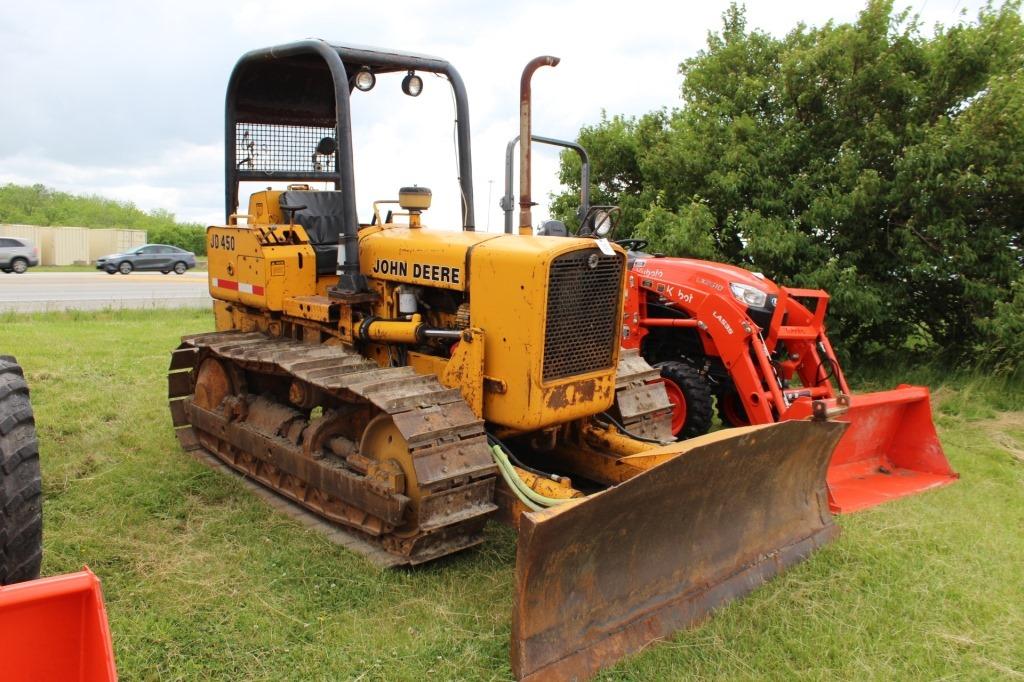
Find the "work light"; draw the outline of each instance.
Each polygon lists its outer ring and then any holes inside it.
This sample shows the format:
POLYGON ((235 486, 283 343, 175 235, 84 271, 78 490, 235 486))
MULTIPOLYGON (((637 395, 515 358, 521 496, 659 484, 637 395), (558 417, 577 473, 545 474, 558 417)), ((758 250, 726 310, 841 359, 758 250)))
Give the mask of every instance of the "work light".
POLYGON ((374 74, 370 71, 368 67, 364 67, 355 75, 355 87, 361 91, 365 92, 371 90, 375 85, 376 79, 374 74))
POLYGON ((421 78, 412 71, 410 70, 404 78, 402 82, 402 89, 405 94, 414 97, 418 96, 422 92, 423 82, 421 78))

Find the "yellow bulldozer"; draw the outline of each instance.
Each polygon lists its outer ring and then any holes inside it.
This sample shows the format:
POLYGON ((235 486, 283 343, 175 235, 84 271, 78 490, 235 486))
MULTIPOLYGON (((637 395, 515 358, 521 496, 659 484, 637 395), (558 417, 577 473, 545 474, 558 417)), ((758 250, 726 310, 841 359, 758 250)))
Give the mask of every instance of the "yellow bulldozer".
MULTIPOLYGON (((657 372, 634 352, 620 351, 626 255, 605 240, 487 233, 475 231, 468 101, 462 78, 447 61, 427 56, 311 40, 246 53, 235 66, 226 94, 226 224, 208 228, 209 281, 217 332, 187 336, 172 354, 169 376, 170 411, 180 444, 211 464, 241 474, 353 537, 351 546, 389 564, 416 565, 475 546, 488 519, 504 519, 519 528, 510 662, 516 679, 579 679, 689 624, 809 555, 838 532, 829 514, 825 481, 826 466, 845 425, 820 419, 738 429, 669 445, 670 406, 657 372), (412 185, 400 189, 396 200, 375 202, 369 222, 360 222, 355 199, 351 104, 388 79, 415 97, 429 73, 447 80, 454 94, 462 223, 457 230, 430 229, 423 224, 431 191, 412 185), (244 215, 238 212, 243 183, 278 184, 251 193, 244 215)), ((541 57, 522 76, 524 140, 529 140, 529 80, 534 68, 555 60, 541 57)), ((521 223, 529 227, 529 195, 526 191, 521 223)))

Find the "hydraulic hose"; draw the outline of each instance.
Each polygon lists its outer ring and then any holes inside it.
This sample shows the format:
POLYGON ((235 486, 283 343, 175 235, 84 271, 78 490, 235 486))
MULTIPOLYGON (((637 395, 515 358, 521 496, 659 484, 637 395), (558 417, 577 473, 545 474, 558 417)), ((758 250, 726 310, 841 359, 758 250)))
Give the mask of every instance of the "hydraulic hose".
POLYGON ((510 474, 502 465, 501 461, 492 451, 491 455, 495 458, 495 462, 498 466, 498 473, 500 473, 514 496, 530 511, 543 511, 545 508, 537 504, 532 503, 526 496, 519 493, 519 489, 514 485, 517 478, 514 474, 510 474))
POLYGON ((531 467, 527 465, 517 458, 511 449, 499 439, 491 434, 487 432, 487 438, 491 446, 499 446, 502 451, 515 466, 539 477, 546 478, 555 482, 560 482, 563 478, 555 474, 547 473, 531 467))
POLYGON ((664 441, 639 435, 629 431, 618 421, 605 411, 600 416, 609 422, 625 435, 636 440, 661 445, 667 445, 672 441, 664 441))
POLYGON ((532 511, 540 511, 545 508, 534 503, 525 496, 520 493, 516 487, 515 483, 516 477, 508 473, 502 466, 498 457, 493 455, 500 474, 509 488, 519 501, 532 511))
POLYGON ((534 511, 544 508, 558 505, 569 501, 568 499, 552 498, 539 494, 523 482, 516 472, 513 466, 500 446, 494 445, 491 449, 494 458, 506 481, 521 500, 531 508, 535 506, 534 511))

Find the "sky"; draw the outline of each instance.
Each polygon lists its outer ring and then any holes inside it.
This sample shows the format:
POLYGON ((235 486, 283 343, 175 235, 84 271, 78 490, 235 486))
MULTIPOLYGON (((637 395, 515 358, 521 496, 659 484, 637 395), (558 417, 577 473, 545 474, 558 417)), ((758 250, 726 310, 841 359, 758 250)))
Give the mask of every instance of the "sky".
MULTIPOLYGON (((450 0, 375 3, 323 0, 297 2, 189 0, 139 2, 34 0, 30 3, 3 2, 0 13, 0 183, 43 184, 64 191, 127 200, 146 210, 167 209, 183 220, 211 224, 223 222, 223 106, 226 83, 236 60, 248 50, 310 38, 404 50, 442 57, 453 64, 466 82, 469 97, 477 227, 500 232, 504 221, 498 202, 503 191, 505 144, 518 133, 518 84, 523 65, 538 55, 558 56, 560 65, 539 70, 533 78, 533 133, 572 141, 582 126, 599 122, 602 113, 632 115, 680 105, 678 64, 703 49, 708 31, 718 31, 728 1, 681 2, 578 0, 508 3, 450 0)), ((415 184, 432 188, 435 201, 423 223, 442 229, 458 229, 461 222, 453 134, 454 106, 447 81, 428 75, 422 96, 413 99, 400 93, 400 77, 380 78, 372 92, 353 94, 355 165, 359 217, 368 222, 374 200, 397 198, 398 187, 415 184)), ((748 0, 748 26, 782 36, 800 22, 814 26, 855 20, 866 0, 748 0)), ((534 223, 547 218, 547 196, 559 190, 557 151, 535 144, 533 171, 534 223)), ((979 0, 896 0, 919 15, 925 28, 976 17, 979 0)))

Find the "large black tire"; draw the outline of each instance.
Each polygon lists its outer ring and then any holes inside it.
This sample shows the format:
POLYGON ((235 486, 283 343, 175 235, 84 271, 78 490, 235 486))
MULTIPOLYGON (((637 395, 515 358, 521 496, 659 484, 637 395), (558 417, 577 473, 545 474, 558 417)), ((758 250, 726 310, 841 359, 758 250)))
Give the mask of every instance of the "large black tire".
POLYGON ((677 439, 689 438, 705 434, 709 431, 712 420, 712 392, 706 380, 696 369, 686 363, 673 361, 661 363, 658 365, 673 407, 672 432, 677 439))
POLYGON ((743 403, 738 394, 733 388, 727 391, 716 395, 716 402, 718 415, 723 425, 729 427, 737 427, 750 425, 750 421, 743 403))
POLYGON ((42 558, 42 502, 38 444, 28 388, 22 370, 12 356, 0 356, 0 585, 20 582, 38 577, 42 558))

